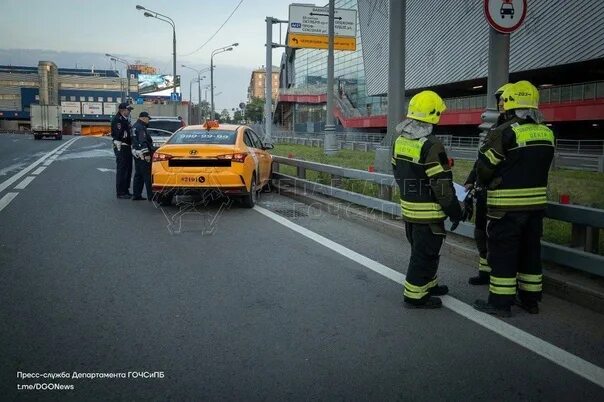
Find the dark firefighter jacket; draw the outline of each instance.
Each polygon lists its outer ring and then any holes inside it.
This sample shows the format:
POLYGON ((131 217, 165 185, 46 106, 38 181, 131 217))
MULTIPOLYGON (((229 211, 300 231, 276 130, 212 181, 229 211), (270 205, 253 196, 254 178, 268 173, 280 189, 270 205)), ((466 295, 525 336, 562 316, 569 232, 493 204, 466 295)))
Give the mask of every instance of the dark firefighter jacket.
POLYGON ((392 161, 394 176, 399 186, 401 200, 402 216, 405 221, 417 223, 435 223, 444 221, 448 215, 452 221, 460 221, 462 213, 460 205, 456 197, 452 182, 452 174, 448 159, 443 144, 433 135, 415 139, 406 137, 403 133, 394 144, 392 161))

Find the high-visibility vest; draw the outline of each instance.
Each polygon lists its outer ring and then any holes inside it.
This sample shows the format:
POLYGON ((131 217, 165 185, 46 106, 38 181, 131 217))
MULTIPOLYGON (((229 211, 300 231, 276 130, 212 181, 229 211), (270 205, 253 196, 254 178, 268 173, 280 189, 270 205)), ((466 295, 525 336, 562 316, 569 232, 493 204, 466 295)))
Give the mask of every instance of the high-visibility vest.
POLYGON ((487 203, 489 210, 514 211, 538 210, 545 209, 547 202, 547 187, 549 170, 554 154, 554 134, 549 128, 541 124, 529 123, 520 125, 516 124, 506 129, 503 138, 509 138, 513 141, 506 149, 504 158, 488 149, 484 154, 496 168, 494 178, 501 178, 501 183, 496 188, 487 191, 487 203))

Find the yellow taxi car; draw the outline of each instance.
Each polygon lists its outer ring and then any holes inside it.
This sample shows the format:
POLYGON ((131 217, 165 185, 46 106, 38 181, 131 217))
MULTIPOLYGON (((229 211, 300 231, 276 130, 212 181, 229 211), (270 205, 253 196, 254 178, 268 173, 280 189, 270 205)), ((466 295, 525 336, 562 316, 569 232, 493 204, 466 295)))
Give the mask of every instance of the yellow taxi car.
POLYGON ((175 195, 212 191, 225 196, 240 197, 245 207, 252 208, 256 203, 258 191, 269 185, 272 172, 272 155, 266 151, 273 148, 272 144, 264 143, 249 126, 221 124, 216 121, 208 121, 202 125, 187 126, 176 132, 153 154, 152 173, 152 186, 155 198, 161 205, 169 205, 175 195))

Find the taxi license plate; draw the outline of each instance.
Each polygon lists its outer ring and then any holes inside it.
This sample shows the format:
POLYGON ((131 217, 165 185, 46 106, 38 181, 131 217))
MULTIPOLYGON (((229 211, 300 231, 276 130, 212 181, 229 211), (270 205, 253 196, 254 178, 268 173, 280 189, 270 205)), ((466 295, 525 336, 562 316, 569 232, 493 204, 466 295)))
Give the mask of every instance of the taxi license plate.
POLYGON ((205 181, 205 177, 201 176, 181 176, 180 180, 181 180, 182 183, 190 183, 188 184, 197 183, 204 183, 205 181))

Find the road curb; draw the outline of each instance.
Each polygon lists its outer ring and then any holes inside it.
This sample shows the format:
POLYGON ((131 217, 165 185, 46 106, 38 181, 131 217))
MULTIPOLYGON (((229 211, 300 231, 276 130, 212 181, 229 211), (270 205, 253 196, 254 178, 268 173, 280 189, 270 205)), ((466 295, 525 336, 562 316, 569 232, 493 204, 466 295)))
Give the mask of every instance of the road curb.
MULTIPOLYGON (((280 194, 346 220, 357 222, 361 221, 366 225, 377 231, 395 237, 403 237, 404 229, 404 222, 400 219, 395 219, 388 215, 374 212, 370 213, 367 209, 350 203, 346 203, 321 195, 309 194, 294 187, 277 185, 276 188, 280 194)), ((588 275, 580 272, 555 266, 544 262, 544 270, 543 289, 544 293, 552 295, 602 314, 604 314, 604 286, 588 287, 581 283, 589 280, 588 275), (574 276, 582 280, 573 280, 574 276)), ((471 240, 449 233, 442 249, 454 258, 466 260, 471 259, 478 260, 478 254, 471 240)))

